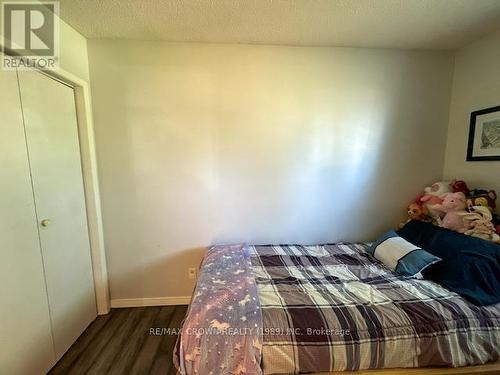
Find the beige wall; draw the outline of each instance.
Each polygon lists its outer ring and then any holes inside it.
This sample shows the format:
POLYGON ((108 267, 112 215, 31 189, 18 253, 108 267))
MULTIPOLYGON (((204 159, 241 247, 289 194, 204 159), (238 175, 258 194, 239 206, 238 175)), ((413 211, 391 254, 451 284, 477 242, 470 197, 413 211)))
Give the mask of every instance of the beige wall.
POLYGON ((453 82, 453 88, 450 109, 450 116, 444 175, 448 179, 459 177, 465 180, 475 187, 493 188, 500 194, 500 161, 466 162, 466 155, 471 111, 477 110, 500 105, 500 31, 457 51, 453 82))
POLYGON ((61 19, 60 30, 61 35, 60 46, 60 67, 65 70, 88 82, 89 80, 89 64, 87 50, 87 40, 80 34, 64 22, 61 19))
POLYGON ((401 217, 406 203, 422 185, 442 178, 453 57, 447 53, 364 49, 287 47, 104 41, 88 41, 105 237, 113 299, 190 295, 193 284, 187 277, 187 267, 197 267, 206 245, 229 242, 268 243, 318 243, 342 240, 370 240, 396 224, 401 217))

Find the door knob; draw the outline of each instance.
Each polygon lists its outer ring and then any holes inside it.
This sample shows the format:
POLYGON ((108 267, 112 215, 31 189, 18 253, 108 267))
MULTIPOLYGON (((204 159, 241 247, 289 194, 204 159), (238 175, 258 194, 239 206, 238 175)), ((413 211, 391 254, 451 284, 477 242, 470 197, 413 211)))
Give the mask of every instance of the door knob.
POLYGON ((48 227, 50 224, 50 220, 48 219, 43 219, 41 222, 41 226, 44 227, 48 227))

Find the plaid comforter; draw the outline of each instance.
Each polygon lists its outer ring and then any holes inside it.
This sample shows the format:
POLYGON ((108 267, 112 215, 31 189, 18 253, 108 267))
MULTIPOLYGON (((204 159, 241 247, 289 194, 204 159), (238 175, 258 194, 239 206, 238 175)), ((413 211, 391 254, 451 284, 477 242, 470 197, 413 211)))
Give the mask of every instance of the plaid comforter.
POLYGON ((365 253, 366 244, 336 244, 320 246, 255 246, 249 248, 262 311, 263 331, 262 366, 265 374, 352 370, 376 368, 473 365, 498 360, 500 353, 500 305, 476 307, 457 295, 432 282, 398 276, 365 253))

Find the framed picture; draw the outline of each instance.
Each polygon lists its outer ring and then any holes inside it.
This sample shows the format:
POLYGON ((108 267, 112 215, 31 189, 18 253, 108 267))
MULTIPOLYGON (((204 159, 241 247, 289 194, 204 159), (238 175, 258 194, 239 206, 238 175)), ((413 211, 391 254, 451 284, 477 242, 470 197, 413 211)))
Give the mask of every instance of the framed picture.
POLYGON ((500 160, 500 106, 499 106, 476 111, 471 113, 467 154, 466 161, 477 161, 500 160))

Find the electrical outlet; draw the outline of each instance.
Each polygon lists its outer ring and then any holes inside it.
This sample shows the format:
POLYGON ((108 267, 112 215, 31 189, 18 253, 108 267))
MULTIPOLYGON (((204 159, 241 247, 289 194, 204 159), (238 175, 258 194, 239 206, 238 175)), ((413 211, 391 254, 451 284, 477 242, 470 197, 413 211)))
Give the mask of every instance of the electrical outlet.
POLYGON ((188 278, 191 279, 196 279, 196 268, 192 267, 193 268, 188 268, 188 278))

